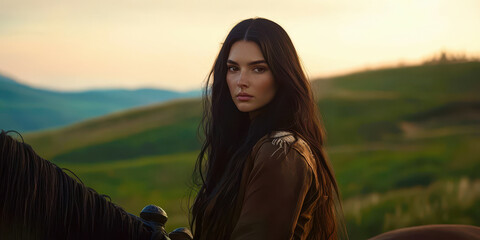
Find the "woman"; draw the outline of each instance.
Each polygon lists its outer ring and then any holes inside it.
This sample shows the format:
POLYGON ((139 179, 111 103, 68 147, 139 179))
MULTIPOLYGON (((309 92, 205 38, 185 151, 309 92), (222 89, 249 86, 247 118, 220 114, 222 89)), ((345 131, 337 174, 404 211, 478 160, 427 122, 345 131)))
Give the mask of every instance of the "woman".
POLYGON ((331 167, 323 148, 323 133, 309 83, 302 69, 298 56, 288 35, 278 24, 264 18, 255 18, 242 21, 231 30, 222 46, 208 80, 204 99, 205 109, 202 124, 206 140, 198 157, 195 171, 201 181, 197 183, 200 188, 192 207, 191 226, 194 232, 194 239, 336 239, 344 228, 337 223, 341 215, 337 184, 331 167))

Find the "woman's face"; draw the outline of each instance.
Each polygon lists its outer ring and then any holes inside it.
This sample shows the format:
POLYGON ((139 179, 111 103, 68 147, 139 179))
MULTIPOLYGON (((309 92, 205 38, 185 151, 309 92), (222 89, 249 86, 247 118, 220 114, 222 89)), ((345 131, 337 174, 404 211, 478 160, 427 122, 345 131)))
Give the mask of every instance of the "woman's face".
POLYGON ((253 113, 269 103, 274 98, 277 88, 271 71, 265 60, 261 51, 257 44, 254 42, 241 40, 234 43, 231 47, 227 62, 227 69, 228 67, 226 78, 232 99, 239 111, 244 112, 253 113))

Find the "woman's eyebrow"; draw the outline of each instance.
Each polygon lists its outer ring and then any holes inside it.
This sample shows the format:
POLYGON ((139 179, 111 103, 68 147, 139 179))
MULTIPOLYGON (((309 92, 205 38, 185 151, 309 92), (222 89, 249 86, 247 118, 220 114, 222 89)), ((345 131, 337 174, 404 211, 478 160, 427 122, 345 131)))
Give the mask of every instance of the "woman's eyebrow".
MULTIPOLYGON (((250 65, 248 66, 262 63, 266 63, 266 61, 265 60, 256 60, 258 61, 253 61, 247 64, 250 65)), ((228 61, 227 59, 227 63, 236 64, 234 65, 239 65, 238 63, 234 61, 229 59, 228 61)))

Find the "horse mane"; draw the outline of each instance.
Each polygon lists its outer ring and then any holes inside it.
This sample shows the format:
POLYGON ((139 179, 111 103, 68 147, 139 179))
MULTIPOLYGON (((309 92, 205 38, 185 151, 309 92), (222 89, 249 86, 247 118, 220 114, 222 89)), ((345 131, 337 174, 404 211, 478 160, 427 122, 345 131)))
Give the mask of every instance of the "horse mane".
POLYGON ((61 168, 37 155, 31 146, 23 142, 17 141, 2 130, 0 134, 0 239, 147 239, 151 238, 151 230, 136 217, 128 213, 117 205, 109 201, 102 195, 66 174, 61 168))

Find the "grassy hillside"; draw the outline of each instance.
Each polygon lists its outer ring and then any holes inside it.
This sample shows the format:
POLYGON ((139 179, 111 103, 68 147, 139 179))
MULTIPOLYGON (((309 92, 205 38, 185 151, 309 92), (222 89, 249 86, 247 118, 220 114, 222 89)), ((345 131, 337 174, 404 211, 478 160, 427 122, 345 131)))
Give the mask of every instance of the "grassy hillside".
MULTIPOLYGON (((480 189, 480 149, 480 66, 479 62, 396 68, 357 73, 330 79, 316 80, 313 85, 328 136, 327 151, 333 163, 344 201, 347 226, 352 239, 363 239, 391 229, 421 224, 444 223, 458 223, 480 225, 480 189)), ((193 99, 152 106, 95 119, 53 131, 29 134, 24 137, 42 156, 76 172, 87 185, 111 196, 113 200, 135 214, 147 204, 154 203, 165 208, 171 218, 167 226, 170 230, 176 227, 187 225, 186 203, 189 190, 188 184, 199 145, 196 135, 196 131, 201 111, 200 101, 193 99)))
MULTIPOLYGON (((144 142, 152 145, 161 149, 164 144, 177 143, 180 148, 183 146, 190 148, 197 145, 188 146, 182 144, 182 140, 174 136, 175 132, 170 131, 172 126, 179 126, 186 124, 185 128, 180 131, 185 135, 190 138, 189 142, 194 142, 196 138, 196 131, 197 123, 201 113, 200 103, 200 99, 184 99, 135 109, 130 111, 113 114, 72 125, 65 128, 26 134, 26 138, 31 145, 36 147, 37 151, 46 158, 52 160, 58 157, 69 154, 73 157, 71 152, 81 152, 85 149, 96 148, 100 145, 109 146, 114 150, 123 151, 124 154, 133 155, 127 151, 138 151, 138 147, 131 146, 124 148, 123 141, 129 141, 134 145, 136 140, 140 139, 144 142), (153 138, 150 143, 142 138, 142 133, 152 135, 149 131, 163 131, 169 135, 159 135, 153 134, 153 138), (175 137, 176 141, 170 141, 167 143, 163 140, 167 136, 175 137), (127 139, 133 136, 130 140, 127 139)), ((144 156, 141 154, 135 156, 139 157, 144 156)))
POLYGON ((358 143, 392 139, 398 139, 403 133, 406 124, 410 123, 422 129, 433 121, 445 126, 460 125, 476 125, 480 119, 478 115, 480 108, 480 93, 480 62, 470 63, 420 66, 372 71, 354 74, 326 80, 320 80, 313 83, 315 89, 319 98, 318 104, 324 118, 328 133, 330 145, 358 143))
POLYGON ((147 157, 143 157, 112 162, 98 163, 85 163, 77 164, 73 163, 59 164, 62 166, 74 171, 85 184, 92 187, 100 193, 109 195, 114 203, 118 204, 131 213, 138 215, 143 207, 149 204, 154 204, 160 206, 167 211, 169 218, 167 225, 167 230, 171 231, 176 228, 188 226, 188 201, 191 190, 191 176, 197 152, 197 151, 170 155, 166 155, 147 157))

